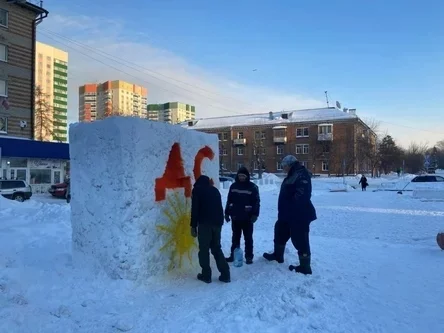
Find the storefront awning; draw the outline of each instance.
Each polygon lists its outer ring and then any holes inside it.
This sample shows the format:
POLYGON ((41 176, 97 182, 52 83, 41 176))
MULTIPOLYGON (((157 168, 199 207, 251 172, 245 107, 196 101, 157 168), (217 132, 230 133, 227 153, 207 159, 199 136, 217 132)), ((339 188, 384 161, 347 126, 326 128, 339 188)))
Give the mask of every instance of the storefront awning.
POLYGON ((69 160, 69 144, 63 143, 44 142, 25 139, 12 138, 0 137, 0 156, 7 157, 29 158, 56 159, 69 160))

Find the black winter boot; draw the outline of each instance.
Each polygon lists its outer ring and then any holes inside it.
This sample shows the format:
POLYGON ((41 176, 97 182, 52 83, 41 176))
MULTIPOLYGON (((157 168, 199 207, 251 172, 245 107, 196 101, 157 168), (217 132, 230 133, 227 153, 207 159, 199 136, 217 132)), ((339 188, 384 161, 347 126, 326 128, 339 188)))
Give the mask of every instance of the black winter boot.
POLYGON ((200 273, 197 275, 197 279, 203 282, 208 283, 208 284, 212 282, 212 281, 211 277, 207 277, 200 273))
POLYGON ((285 246, 279 245, 275 245, 273 253, 264 253, 263 256, 266 260, 271 261, 276 261, 279 263, 284 263, 284 256, 285 246))
POLYGON ((296 266, 292 265, 289 266, 289 270, 292 271, 294 270, 296 273, 300 273, 306 275, 310 275, 312 274, 311 263, 311 256, 309 255, 301 255, 303 256, 299 256, 300 265, 296 266))
POLYGON ((227 263, 231 263, 234 262, 234 256, 232 253, 229 257, 225 258, 227 263))

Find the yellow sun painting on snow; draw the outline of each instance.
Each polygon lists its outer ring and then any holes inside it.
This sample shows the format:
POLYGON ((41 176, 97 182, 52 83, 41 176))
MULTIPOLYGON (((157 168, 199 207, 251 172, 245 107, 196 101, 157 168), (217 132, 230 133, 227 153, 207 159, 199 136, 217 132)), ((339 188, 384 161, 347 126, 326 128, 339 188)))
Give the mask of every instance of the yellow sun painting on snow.
POLYGON ((167 240, 164 246, 160 247, 160 251, 170 253, 170 259, 169 270, 182 267, 184 258, 187 258, 192 265, 192 253, 197 246, 195 240, 190 233, 190 225, 191 213, 190 200, 178 192, 174 192, 168 196, 163 213, 167 220, 168 221, 166 225, 157 225, 156 227, 160 234, 166 237, 167 240))

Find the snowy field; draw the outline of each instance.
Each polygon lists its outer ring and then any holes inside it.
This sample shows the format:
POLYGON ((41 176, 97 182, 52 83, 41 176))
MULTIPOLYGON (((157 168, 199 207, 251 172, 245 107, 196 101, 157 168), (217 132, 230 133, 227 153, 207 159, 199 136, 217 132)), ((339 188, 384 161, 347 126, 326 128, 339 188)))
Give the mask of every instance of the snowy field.
MULTIPOLYGON (((255 264, 232 269, 232 284, 217 283, 217 271, 214 267, 216 281, 209 285, 197 281, 194 275, 178 275, 165 278, 152 278, 143 285, 121 280, 111 280, 104 275, 93 275, 85 269, 72 267, 71 244, 70 209, 64 201, 41 196, 22 204, 0 199, 0 332, 16 333, 59 332, 111 333, 116 332, 280 332, 340 332, 441 333, 444 329, 444 252, 439 249, 435 239, 437 232, 444 229, 444 206, 442 202, 426 202, 415 199, 408 192, 400 196, 394 192, 372 192, 385 180, 369 178, 370 187, 367 192, 356 190, 335 193, 328 191, 341 186, 342 178, 314 179, 314 203, 318 212, 318 220, 312 224, 312 244, 313 276, 301 276, 289 271, 287 265, 297 263, 295 251, 290 243, 287 248, 285 264, 269 263, 262 258, 262 253, 272 250, 273 228, 276 217, 278 185, 265 185, 261 187, 261 215, 255 226, 255 264)), ((227 223, 223 232, 223 244, 226 254, 230 246, 231 230, 227 223)), ((357 179, 347 178, 348 185, 357 185, 357 179)), ((226 190, 221 191, 226 198, 226 190)))

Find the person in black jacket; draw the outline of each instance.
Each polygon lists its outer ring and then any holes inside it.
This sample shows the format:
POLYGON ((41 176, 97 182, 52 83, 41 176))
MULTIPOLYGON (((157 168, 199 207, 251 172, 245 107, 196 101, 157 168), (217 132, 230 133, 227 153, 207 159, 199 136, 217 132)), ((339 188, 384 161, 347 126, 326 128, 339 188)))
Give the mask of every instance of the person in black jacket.
POLYGON ((238 171, 234 182, 230 187, 225 210, 225 220, 229 222, 231 216, 232 224, 232 238, 231 255, 226 259, 228 263, 234 261, 234 250, 240 246, 242 233, 243 233, 245 242, 245 256, 247 264, 252 264, 254 255, 253 252, 253 225, 258 219, 260 208, 260 199, 258 187, 250 181, 250 175, 248 171, 245 167, 241 167, 238 171))
POLYGON ((366 191, 367 185, 368 187, 368 182, 366 177, 364 176, 366 175, 362 175, 361 180, 360 178, 359 184, 361 185, 362 189, 362 191, 366 191))
POLYGON ((270 261, 276 260, 279 264, 284 262, 284 253, 286 244, 290 238, 298 253, 300 265, 296 266, 290 265, 289 269, 294 270, 298 273, 308 274, 312 274, 311 263, 311 254, 309 240, 310 223, 317 219, 316 212, 311 200, 312 187, 310 174, 306 168, 298 162, 295 156, 289 155, 284 157, 281 163, 283 168, 287 175, 282 183, 278 200, 278 219, 275 225, 274 232, 274 253, 263 253, 264 258, 270 261))
POLYGON ((202 175, 196 181, 193 188, 192 193, 191 222, 191 236, 198 237, 199 249, 198 258, 199 256, 199 263, 202 269, 202 273, 198 274, 197 278, 202 281, 210 284, 212 280, 212 273, 210 265, 210 258, 209 254, 210 250, 215 259, 218 270, 221 274, 219 280, 226 283, 230 282, 230 270, 221 248, 221 232, 224 221, 224 214, 221 196, 219 190, 211 184, 208 176, 202 175))

